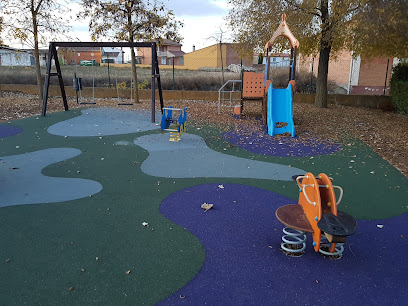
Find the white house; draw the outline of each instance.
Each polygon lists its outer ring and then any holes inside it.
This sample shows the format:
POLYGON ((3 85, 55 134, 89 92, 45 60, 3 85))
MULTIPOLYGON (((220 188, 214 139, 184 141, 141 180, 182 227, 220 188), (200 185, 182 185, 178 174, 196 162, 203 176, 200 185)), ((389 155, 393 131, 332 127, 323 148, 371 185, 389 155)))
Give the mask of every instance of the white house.
POLYGON ((35 65, 35 60, 31 53, 24 50, 17 49, 9 47, 1 46, 0 47, 0 66, 30 66, 35 65))
MULTIPOLYGON (((48 55, 48 49, 39 49, 39 56, 40 66, 46 66, 48 55)), ((30 53, 34 58, 35 60, 34 53, 34 49, 21 49, 21 51, 25 51, 30 53)), ((54 64, 54 61, 52 61, 52 64, 54 64)), ((34 63, 33 65, 35 65, 34 63)))
POLYGON ((120 49, 111 47, 103 47, 102 50, 102 55, 101 55, 103 64, 104 63, 115 63, 120 64, 124 63, 124 51, 120 49))

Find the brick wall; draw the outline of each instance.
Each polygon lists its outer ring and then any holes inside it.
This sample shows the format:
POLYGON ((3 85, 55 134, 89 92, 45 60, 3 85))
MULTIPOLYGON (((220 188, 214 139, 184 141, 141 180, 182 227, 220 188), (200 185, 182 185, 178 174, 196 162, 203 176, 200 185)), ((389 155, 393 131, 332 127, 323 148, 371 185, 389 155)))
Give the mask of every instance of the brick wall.
MULTIPOLYGON (((87 60, 91 61, 93 58, 97 63, 101 63, 101 52, 100 50, 86 51, 81 51, 77 50, 73 51, 69 50, 70 51, 64 50, 62 55, 64 59, 68 65, 72 63, 70 62, 75 62, 75 64, 79 64, 80 59, 81 60, 87 60)), ((58 56, 60 59, 61 55, 61 52, 62 51, 58 52, 58 56)))
MULTIPOLYGON (((328 75, 328 80, 334 82, 340 86, 345 87, 347 86, 349 81, 351 60, 352 56, 350 51, 342 51, 335 56, 331 55, 331 58, 329 62, 328 75)), ((310 73, 311 71, 312 61, 313 63, 313 73, 316 77, 318 72, 319 56, 316 56, 313 61, 310 55, 309 57, 300 57, 298 69, 310 73)))
POLYGON ((384 58, 364 59, 364 57, 361 61, 360 70, 359 81, 358 86, 384 86, 387 68, 387 61, 389 60, 388 74, 387 81, 387 86, 389 86, 389 82, 391 75, 393 60, 393 58, 384 58))

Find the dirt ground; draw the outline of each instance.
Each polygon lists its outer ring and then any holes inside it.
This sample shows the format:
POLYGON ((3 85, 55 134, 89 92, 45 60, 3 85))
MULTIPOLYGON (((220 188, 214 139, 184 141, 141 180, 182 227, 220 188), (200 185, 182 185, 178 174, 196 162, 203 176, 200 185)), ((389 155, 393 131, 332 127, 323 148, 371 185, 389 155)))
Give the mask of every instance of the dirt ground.
MULTIPOLYGON (((296 103, 293 110, 296 132, 298 137, 296 141, 303 141, 311 136, 336 141, 346 134, 349 133, 362 140, 383 158, 392 164, 404 175, 408 178, 408 116, 374 109, 348 107, 331 105, 326 109, 316 108, 312 105, 303 103, 296 103)), ((237 129, 244 130, 249 133, 261 129, 260 121, 255 119, 260 115, 260 107, 258 103, 249 103, 245 105, 246 113, 246 120, 238 120, 232 117, 232 109, 228 108, 222 109, 221 115, 217 115, 218 107, 217 102, 193 101, 167 101, 166 105, 176 107, 188 107, 188 116, 198 125, 203 123, 223 127, 227 124, 237 129)), ((0 92, 0 121, 5 122, 41 114, 42 101, 35 96, 18 93, 0 92)), ((97 107, 117 107, 131 109, 150 109, 151 101, 143 101, 132 106, 116 106, 117 101, 113 99, 96 99, 97 107)), ((64 110, 61 97, 49 99, 47 113, 64 110)), ((76 104, 75 100, 72 98, 68 100, 70 108, 76 108, 85 106, 76 104)))

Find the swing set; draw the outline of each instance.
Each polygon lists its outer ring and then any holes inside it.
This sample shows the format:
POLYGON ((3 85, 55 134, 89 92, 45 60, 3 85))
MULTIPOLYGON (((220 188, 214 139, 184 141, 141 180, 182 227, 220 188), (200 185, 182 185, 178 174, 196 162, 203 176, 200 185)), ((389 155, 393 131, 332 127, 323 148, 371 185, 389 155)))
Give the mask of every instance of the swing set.
POLYGON ((95 76, 94 67, 96 63, 94 57, 93 47, 91 53, 92 58, 91 62, 92 68, 92 90, 93 88, 92 102, 86 101, 84 101, 84 99, 82 95, 82 78, 78 77, 78 66, 76 57, 77 55, 77 51, 74 47, 73 51, 74 53, 75 73, 74 71, 73 85, 76 95, 76 100, 77 104, 96 104, 95 99, 95 76), (79 92, 79 96, 78 98, 78 94, 79 92))
MULTIPOLYGON (((65 112, 69 110, 64 85, 61 69, 58 58, 57 47, 75 48, 78 47, 89 47, 93 48, 104 47, 119 47, 142 48, 151 48, 151 55, 152 59, 151 70, 151 122, 155 122, 155 105, 156 95, 155 90, 157 81, 157 87, 159 95, 161 112, 163 113, 163 98, 161 86, 160 74, 157 53, 157 46, 156 42, 75 42, 50 42, 47 63, 45 79, 42 112, 42 116, 46 116, 48 98, 49 90, 50 78, 56 76, 58 79, 65 112), (56 72, 51 72, 52 61, 54 58, 56 72)), ((82 88, 81 79, 74 73, 74 89, 81 94, 82 88)), ((81 95, 81 104, 95 104, 95 87, 94 70, 93 71, 93 97, 92 102, 84 102, 81 95)), ((126 104, 120 102, 119 92, 117 84, 117 76, 116 79, 116 85, 118 97, 118 104, 126 104)), ((92 61, 92 70, 94 67, 94 61, 92 61)))
MULTIPOLYGON (((99 66, 99 64, 94 58, 94 51, 92 47, 91 53, 92 59, 89 61, 81 61, 86 62, 85 66, 92 66, 92 93, 93 91, 92 97, 92 101, 86 101, 82 95, 82 79, 79 75, 78 70, 78 65, 76 55, 77 57, 77 50, 74 48, 72 51, 74 55, 75 70, 74 74, 73 83, 73 88, 76 94, 76 100, 77 104, 96 104, 95 99, 95 75, 94 66, 99 66)), ((118 73, 115 73, 115 85, 117 96, 117 105, 133 105, 133 84, 132 75, 130 78, 130 102, 125 102, 121 100, 120 94, 119 90, 120 84, 118 84, 118 73)), ((108 63, 108 77, 109 79, 108 84, 109 88, 113 87, 110 82, 109 61, 108 63)), ((79 67, 84 65, 79 60, 79 67)))

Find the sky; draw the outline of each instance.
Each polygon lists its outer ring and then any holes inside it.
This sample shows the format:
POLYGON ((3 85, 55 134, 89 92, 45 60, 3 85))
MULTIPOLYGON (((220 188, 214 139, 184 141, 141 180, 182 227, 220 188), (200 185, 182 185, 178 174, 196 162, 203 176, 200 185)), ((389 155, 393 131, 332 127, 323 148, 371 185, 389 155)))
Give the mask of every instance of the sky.
MULTIPOLYGON (((197 50, 214 44, 218 41, 213 37, 219 37, 219 33, 223 30, 223 41, 228 43, 229 39, 228 30, 225 19, 229 11, 227 0, 162 0, 163 4, 170 10, 172 10, 177 20, 181 21, 184 25, 179 32, 183 38, 182 45, 182 51, 187 53, 193 51, 193 44, 197 50)), ((92 41, 88 32, 88 26, 86 21, 81 23, 73 21, 73 25, 74 35, 82 41, 92 41)))

